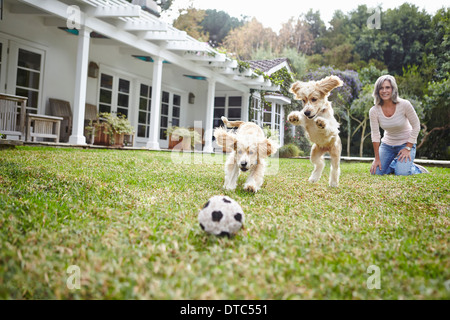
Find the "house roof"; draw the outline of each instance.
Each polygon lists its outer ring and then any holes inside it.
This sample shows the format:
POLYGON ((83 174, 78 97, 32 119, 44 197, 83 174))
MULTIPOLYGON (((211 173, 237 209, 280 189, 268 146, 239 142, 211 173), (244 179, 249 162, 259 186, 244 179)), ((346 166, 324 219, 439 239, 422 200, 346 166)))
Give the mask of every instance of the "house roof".
MULTIPOLYGON (((250 88, 257 89, 276 89, 276 85, 256 74, 253 70, 239 71, 237 61, 217 51, 206 43, 198 41, 187 34, 162 21, 155 16, 143 10, 141 6, 134 5, 125 0, 77 0, 77 6, 68 5, 66 0, 20 0, 13 2, 27 5, 37 9, 36 14, 41 15, 45 11, 45 26, 67 27, 68 23, 74 20, 73 10, 78 10, 79 21, 75 21, 82 27, 104 36, 103 42, 115 41, 127 46, 133 51, 129 54, 142 56, 144 53, 151 57, 157 56, 190 72, 194 76, 199 76, 214 80, 240 91, 245 91, 250 88)), ((25 12, 30 11, 25 8, 25 12)))
POLYGON ((264 60, 253 60, 247 61, 250 65, 252 69, 259 69, 263 72, 269 75, 279 70, 284 67, 287 67, 289 71, 291 71, 290 69, 289 62, 288 58, 276 58, 278 59, 264 60))

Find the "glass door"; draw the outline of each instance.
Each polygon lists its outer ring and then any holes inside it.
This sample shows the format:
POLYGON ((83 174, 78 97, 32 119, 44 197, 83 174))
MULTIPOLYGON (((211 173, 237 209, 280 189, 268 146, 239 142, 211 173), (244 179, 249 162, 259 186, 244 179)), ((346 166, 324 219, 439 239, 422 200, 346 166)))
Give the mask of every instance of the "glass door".
POLYGON ((161 148, 168 148, 169 142, 169 138, 167 133, 167 129, 171 127, 176 127, 180 126, 181 102, 181 96, 177 94, 171 93, 163 90, 161 101, 160 129, 160 136, 159 143, 161 148))
POLYGON ((141 83, 140 86, 139 104, 138 119, 137 138, 149 138, 150 123, 151 117, 151 107, 152 91, 152 87, 148 85, 141 83))
POLYGON ((28 98, 27 105, 27 113, 39 113, 41 102, 42 83, 44 60, 44 51, 11 41, 10 42, 10 52, 8 64, 9 66, 8 74, 7 85, 7 92, 14 95, 23 96, 28 98))

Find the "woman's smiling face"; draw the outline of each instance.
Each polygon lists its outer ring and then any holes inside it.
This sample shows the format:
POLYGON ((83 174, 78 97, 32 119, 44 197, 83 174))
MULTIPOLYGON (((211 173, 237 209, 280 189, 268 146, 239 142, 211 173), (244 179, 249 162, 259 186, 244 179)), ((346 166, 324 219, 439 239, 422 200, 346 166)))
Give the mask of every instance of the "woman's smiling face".
POLYGON ((392 99, 392 93, 393 89, 391 84, 389 80, 385 80, 381 86, 379 93, 380 96, 383 101, 388 101, 392 99))

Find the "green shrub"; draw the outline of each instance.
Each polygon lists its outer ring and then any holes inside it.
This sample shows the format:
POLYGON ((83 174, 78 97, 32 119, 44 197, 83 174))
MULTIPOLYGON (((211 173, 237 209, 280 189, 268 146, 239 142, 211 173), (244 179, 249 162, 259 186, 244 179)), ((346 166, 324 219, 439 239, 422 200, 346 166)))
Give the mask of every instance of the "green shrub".
POLYGON ((304 155, 304 153, 299 147, 292 143, 285 145, 279 149, 279 157, 282 158, 288 158, 302 156, 304 155))

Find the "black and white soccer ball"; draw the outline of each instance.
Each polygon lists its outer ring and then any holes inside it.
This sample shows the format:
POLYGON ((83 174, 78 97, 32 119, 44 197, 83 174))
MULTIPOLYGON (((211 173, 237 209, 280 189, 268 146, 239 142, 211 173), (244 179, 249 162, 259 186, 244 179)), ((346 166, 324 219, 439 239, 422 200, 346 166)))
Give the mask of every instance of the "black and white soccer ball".
POLYGON ((206 203, 200 211, 198 215, 198 219, 200 226, 205 232, 218 236, 225 236, 230 237, 238 232, 242 227, 244 223, 244 213, 240 205, 234 200, 226 196, 212 196, 206 203))

